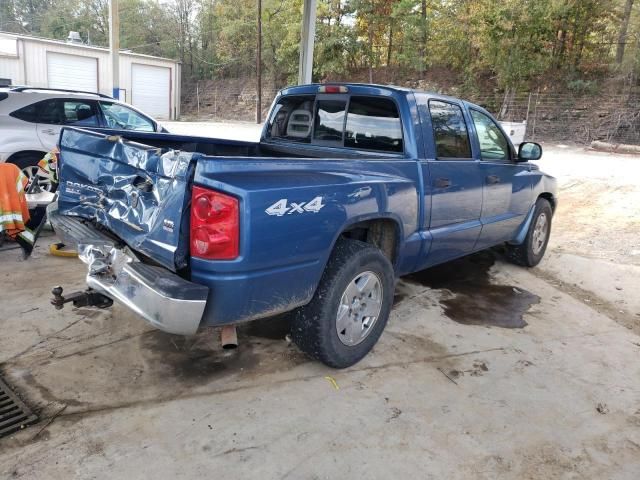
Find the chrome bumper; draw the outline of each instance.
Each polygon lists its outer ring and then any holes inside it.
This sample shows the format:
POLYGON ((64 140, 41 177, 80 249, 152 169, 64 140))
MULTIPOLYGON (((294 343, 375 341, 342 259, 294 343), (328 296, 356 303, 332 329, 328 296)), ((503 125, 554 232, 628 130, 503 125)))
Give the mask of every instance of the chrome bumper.
POLYGON ((190 335, 197 331, 205 308, 209 289, 204 286, 190 282, 162 267, 150 265, 140 262, 129 248, 118 245, 117 241, 112 239, 78 217, 67 216, 58 214, 57 203, 52 203, 47 210, 49 221, 60 238, 65 244, 77 247, 79 258, 89 266, 86 281, 89 287, 121 303, 142 317, 153 326, 168 333, 190 335))

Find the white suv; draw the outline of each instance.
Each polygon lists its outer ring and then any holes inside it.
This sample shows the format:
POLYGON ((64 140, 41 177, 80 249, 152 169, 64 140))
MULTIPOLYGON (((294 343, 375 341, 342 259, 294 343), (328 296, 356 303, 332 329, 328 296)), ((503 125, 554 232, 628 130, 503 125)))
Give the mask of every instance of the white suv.
MULTIPOLYGON (((38 173, 37 163, 44 155, 55 147, 62 127, 66 125, 95 128, 124 129, 152 132, 165 131, 158 122, 134 108, 105 95, 85 92, 25 87, 2 87, 0 91, 0 162, 11 162, 20 167, 31 178, 38 173)), ((38 181, 45 190, 51 190, 50 180, 46 177, 38 175, 38 181)))

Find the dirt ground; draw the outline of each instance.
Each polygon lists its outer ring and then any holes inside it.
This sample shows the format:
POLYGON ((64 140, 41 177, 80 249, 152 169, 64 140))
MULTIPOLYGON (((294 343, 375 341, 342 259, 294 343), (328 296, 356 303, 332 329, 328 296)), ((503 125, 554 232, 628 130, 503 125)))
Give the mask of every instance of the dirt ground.
MULTIPOLYGON (((17 251, 0 251, 0 373, 41 417, 39 423, 0 441, 0 477, 29 479, 194 478, 322 479, 327 478, 539 479, 636 479, 640 477, 640 182, 640 158, 588 152, 574 147, 546 145, 541 167, 559 178, 560 200, 548 253, 539 267, 528 271, 504 262, 499 252, 483 253, 403 279, 398 285, 396 301, 387 329, 372 353, 356 366, 339 372, 307 359, 287 340, 286 316, 243 326, 238 350, 229 353, 218 346, 216 332, 209 329, 187 339, 152 330, 122 307, 101 311, 67 308, 57 312, 48 305, 51 286, 61 283, 70 291, 83 286, 84 267, 78 260, 52 257, 46 251, 53 237, 44 237, 31 260, 21 261, 17 251)), ((230 128, 240 136, 255 135, 255 127, 230 128)), ((220 137, 224 129, 205 125, 206 133, 220 137)))

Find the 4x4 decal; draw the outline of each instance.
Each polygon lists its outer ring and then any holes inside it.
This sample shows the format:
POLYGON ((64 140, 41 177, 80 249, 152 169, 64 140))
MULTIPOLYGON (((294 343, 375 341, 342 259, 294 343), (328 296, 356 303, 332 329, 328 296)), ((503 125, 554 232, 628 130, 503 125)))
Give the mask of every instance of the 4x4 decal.
POLYGON ((280 199, 264 211, 269 215, 276 216, 282 216, 286 214, 299 214, 307 212, 317 213, 325 206, 322 202, 323 198, 321 196, 317 196, 308 202, 292 202, 289 204, 289 199, 280 199))

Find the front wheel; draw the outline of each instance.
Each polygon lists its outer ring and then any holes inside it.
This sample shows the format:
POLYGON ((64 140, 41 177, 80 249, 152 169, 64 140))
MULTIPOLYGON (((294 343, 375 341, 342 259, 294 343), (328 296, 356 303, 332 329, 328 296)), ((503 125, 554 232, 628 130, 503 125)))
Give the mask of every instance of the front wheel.
POLYGON ((536 203, 533 216, 524 242, 520 245, 507 245, 507 257, 513 262, 519 265, 530 267, 536 266, 542 259, 545 253, 548 243, 550 237, 553 212, 549 201, 543 198, 539 198, 536 203))
POLYGON ((38 167, 38 163, 45 155, 45 153, 34 152, 29 152, 17 153, 8 161, 17 165, 28 179, 27 191, 29 191, 33 182, 37 182, 41 190, 48 192, 55 192, 56 188, 56 184, 52 180, 52 176, 38 167))
POLYGON ((301 350, 311 357, 335 368, 346 368, 358 362, 370 351, 377 342, 385 327, 391 310, 395 279, 393 267, 388 259, 378 248, 366 243, 349 239, 340 239, 336 245, 314 296, 310 303, 296 311, 292 324, 292 338, 301 350))

